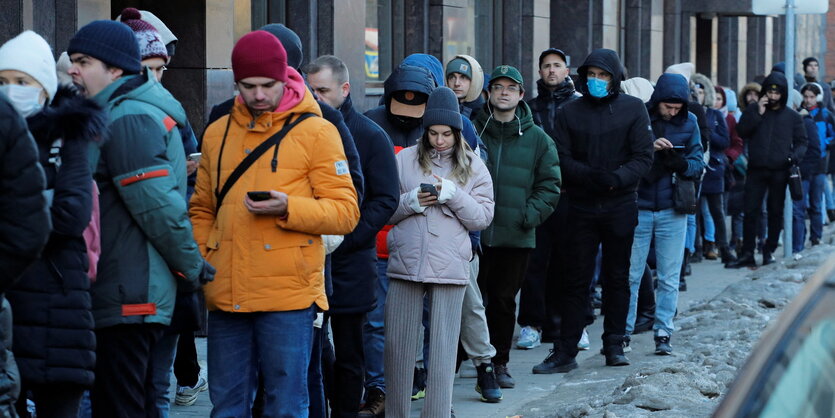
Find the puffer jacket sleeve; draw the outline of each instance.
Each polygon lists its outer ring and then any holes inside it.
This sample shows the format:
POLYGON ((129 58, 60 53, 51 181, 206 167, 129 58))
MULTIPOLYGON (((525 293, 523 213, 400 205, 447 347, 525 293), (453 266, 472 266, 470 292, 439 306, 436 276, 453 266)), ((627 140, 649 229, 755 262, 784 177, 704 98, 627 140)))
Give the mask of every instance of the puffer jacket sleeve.
POLYGON ((803 119, 800 115, 795 112, 794 113, 790 113, 792 117, 792 158, 795 164, 799 164, 805 156, 808 140, 803 119))
POLYGON ((324 121, 317 127, 303 127, 313 122, 305 121, 295 129, 313 129, 307 150, 310 167, 308 174, 314 197, 288 196, 288 212, 286 218, 276 217, 276 224, 282 228, 310 234, 321 234, 342 235, 350 233, 356 226, 360 216, 357 193, 354 187, 346 158, 337 129, 330 123, 324 121))
MULTIPOLYGON (((217 170, 213 161, 216 152, 213 147, 213 143, 209 141, 210 135, 206 135, 200 149, 202 155, 197 169, 194 190, 189 202, 189 213, 193 229, 194 239, 201 253, 205 257, 208 251, 207 244, 211 230, 215 222, 216 215, 215 210, 216 203, 213 186, 213 181, 217 181, 214 176, 213 169, 217 170)), ((226 119, 222 119, 218 124, 226 126, 226 119)), ((206 134, 212 129, 207 127, 206 134)))
POLYGON ((471 181, 473 185, 472 190, 468 194, 461 188, 457 188, 456 193, 445 203, 465 228, 469 231, 479 231, 488 227, 492 221, 494 214, 494 195, 492 179, 486 166, 475 154, 471 154, 472 161, 471 165, 473 172, 471 181))
POLYGON ((43 170, 39 162, 37 149, 23 119, 3 97, 0 101, 0 168, 0 291, 4 291, 13 285, 26 268, 39 254, 46 242, 51 229, 50 217, 43 192, 45 187, 45 178, 43 170))
POLYGON ((345 122, 341 112, 335 109, 322 101, 318 101, 322 113, 322 117, 335 126, 339 134, 341 142, 348 164, 353 185, 357 195, 357 201, 361 204, 364 198, 365 192, 364 188, 365 182, 363 176, 363 171, 361 165, 361 159, 351 132, 345 122))
POLYGON ((88 141, 76 139, 65 141, 61 151, 61 169, 55 178, 54 195, 51 211, 54 233, 68 236, 81 237, 85 229, 90 223, 92 212, 92 193, 91 182, 92 178, 87 156, 88 141))
MULTIPOLYGON (((203 261, 193 237, 192 228, 188 218, 185 198, 179 189, 175 170, 168 158, 164 127, 148 115, 129 115, 116 119, 111 126, 110 139, 102 148, 101 158, 105 161, 114 184, 127 209, 148 240, 162 256, 170 269, 183 275, 192 285, 196 284, 203 261)), ((175 146, 182 146, 178 131, 177 135, 175 146)))
POLYGON ((697 122, 696 116, 691 114, 687 114, 693 127, 693 131, 686 147, 686 153, 685 157, 688 167, 683 175, 689 178, 697 178, 701 175, 705 168, 704 157, 704 151, 701 144, 701 132, 697 122))
POLYGON ((540 225, 552 214, 556 207, 560 196, 561 178, 560 163, 554 141, 536 126, 537 138, 540 144, 538 157, 534 173, 534 180, 531 194, 527 199, 523 223, 524 228, 534 228, 540 225))
POLYGON ((404 171, 404 164, 408 164, 408 162, 404 162, 404 157, 408 155, 408 158, 413 158, 414 154, 402 151, 395 156, 397 166, 399 190, 400 192, 399 203, 394 213, 388 221, 388 225, 396 225, 404 219, 410 216, 416 215, 417 213, 410 205, 410 196, 411 190, 406 190, 403 185, 404 171))
POLYGON ((626 187, 631 188, 638 184, 641 178, 650 170, 653 160, 653 147, 654 137, 651 128, 649 116, 645 107, 641 106, 639 113, 633 121, 628 133, 629 153, 629 160, 613 172, 618 176, 621 187, 626 187))

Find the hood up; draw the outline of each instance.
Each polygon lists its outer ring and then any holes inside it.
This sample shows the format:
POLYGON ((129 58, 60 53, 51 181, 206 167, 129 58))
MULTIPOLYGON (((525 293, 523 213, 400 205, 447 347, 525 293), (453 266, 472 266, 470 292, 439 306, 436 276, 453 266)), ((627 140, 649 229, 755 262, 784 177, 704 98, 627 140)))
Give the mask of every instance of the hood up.
POLYGON ((672 121, 676 123, 683 123, 687 118, 688 111, 686 107, 689 100, 690 92, 688 84, 684 76, 679 74, 665 73, 660 76, 656 84, 655 89, 647 106, 651 117, 654 117, 659 103, 680 103, 685 106, 677 115, 673 117, 672 121))
POLYGON ((697 73, 692 76, 691 80, 691 84, 700 84, 703 86, 705 93, 705 101, 704 106, 712 108, 715 101, 716 94, 713 82, 706 76, 700 73, 697 73))
POLYGON ((419 53, 415 53, 408 56, 402 61, 401 65, 410 65, 425 68, 431 73, 436 87, 445 86, 444 68, 441 62, 435 57, 431 55, 419 53))
POLYGON ((787 106, 789 97, 788 94, 788 83, 784 73, 774 71, 770 74, 769 74, 763 82, 761 91, 760 92, 760 97, 763 97, 772 86, 776 86, 777 90, 781 93, 781 98, 780 100, 781 106, 787 106))
POLYGON ((600 48, 593 51, 586 59, 582 66, 579 67, 577 71, 579 76, 577 90, 586 97, 593 98, 588 91, 586 71, 590 67, 597 67, 613 75, 612 79, 608 87, 609 94, 605 99, 614 97, 618 95, 620 91, 620 84, 624 78, 623 73, 623 68, 616 52, 612 50, 600 48))
POLYGON ((484 71, 476 59, 468 55, 457 55, 452 59, 461 58, 467 61, 471 68, 472 77, 470 86, 464 101, 466 103, 472 102, 480 98, 481 91, 484 83, 484 71))

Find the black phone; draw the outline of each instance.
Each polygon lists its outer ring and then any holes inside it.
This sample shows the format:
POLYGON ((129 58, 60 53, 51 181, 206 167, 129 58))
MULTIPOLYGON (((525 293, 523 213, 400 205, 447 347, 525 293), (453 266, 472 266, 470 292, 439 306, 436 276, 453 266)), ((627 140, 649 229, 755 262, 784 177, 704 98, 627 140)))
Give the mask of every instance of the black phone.
POLYGON ((420 186, 420 191, 423 193, 429 193, 433 196, 438 197, 438 192, 436 186, 432 184, 425 183, 421 183, 420 186))
POLYGON ((246 193, 250 199, 254 201, 263 201, 271 199, 271 195, 269 191, 250 191, 246 193))

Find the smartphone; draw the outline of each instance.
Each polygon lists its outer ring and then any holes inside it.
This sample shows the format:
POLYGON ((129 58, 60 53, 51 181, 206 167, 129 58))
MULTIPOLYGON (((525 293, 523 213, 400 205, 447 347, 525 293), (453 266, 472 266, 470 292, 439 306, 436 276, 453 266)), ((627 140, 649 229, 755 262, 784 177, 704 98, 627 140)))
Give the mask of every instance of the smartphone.
POLYGON ((684 150, 685 148, 685 146, 683 145, 674 145, 672 148, 672 149, 677 150, 684 150))
POLYGON ((270 192, 268 191, 250 191, 246 193, 248 194, 247 195, 251 200, 256 201, 263 201, 268 200, 272 198, 270 192))
POLYGON ((188 160, 191 161, 199 162, 201 158, 202 154, 203 153, 192 153, 188 155, 188 160))
POLYGON ((421 183, 420 186, 420 191, 423 193, 429 193, 433 196, 438 197, 438 192, 436 186, 432 184, 425 183, 421 183))

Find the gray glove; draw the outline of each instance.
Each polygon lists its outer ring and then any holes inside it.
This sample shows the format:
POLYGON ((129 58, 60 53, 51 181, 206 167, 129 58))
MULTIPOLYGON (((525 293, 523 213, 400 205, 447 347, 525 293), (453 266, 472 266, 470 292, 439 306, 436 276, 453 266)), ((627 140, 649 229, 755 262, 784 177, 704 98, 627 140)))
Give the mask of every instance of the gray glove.
POLYGON ((204 285, 214 280, 216 269, 211 265, 204 259, 200 274, 198 280, 201 285, 204 285))

